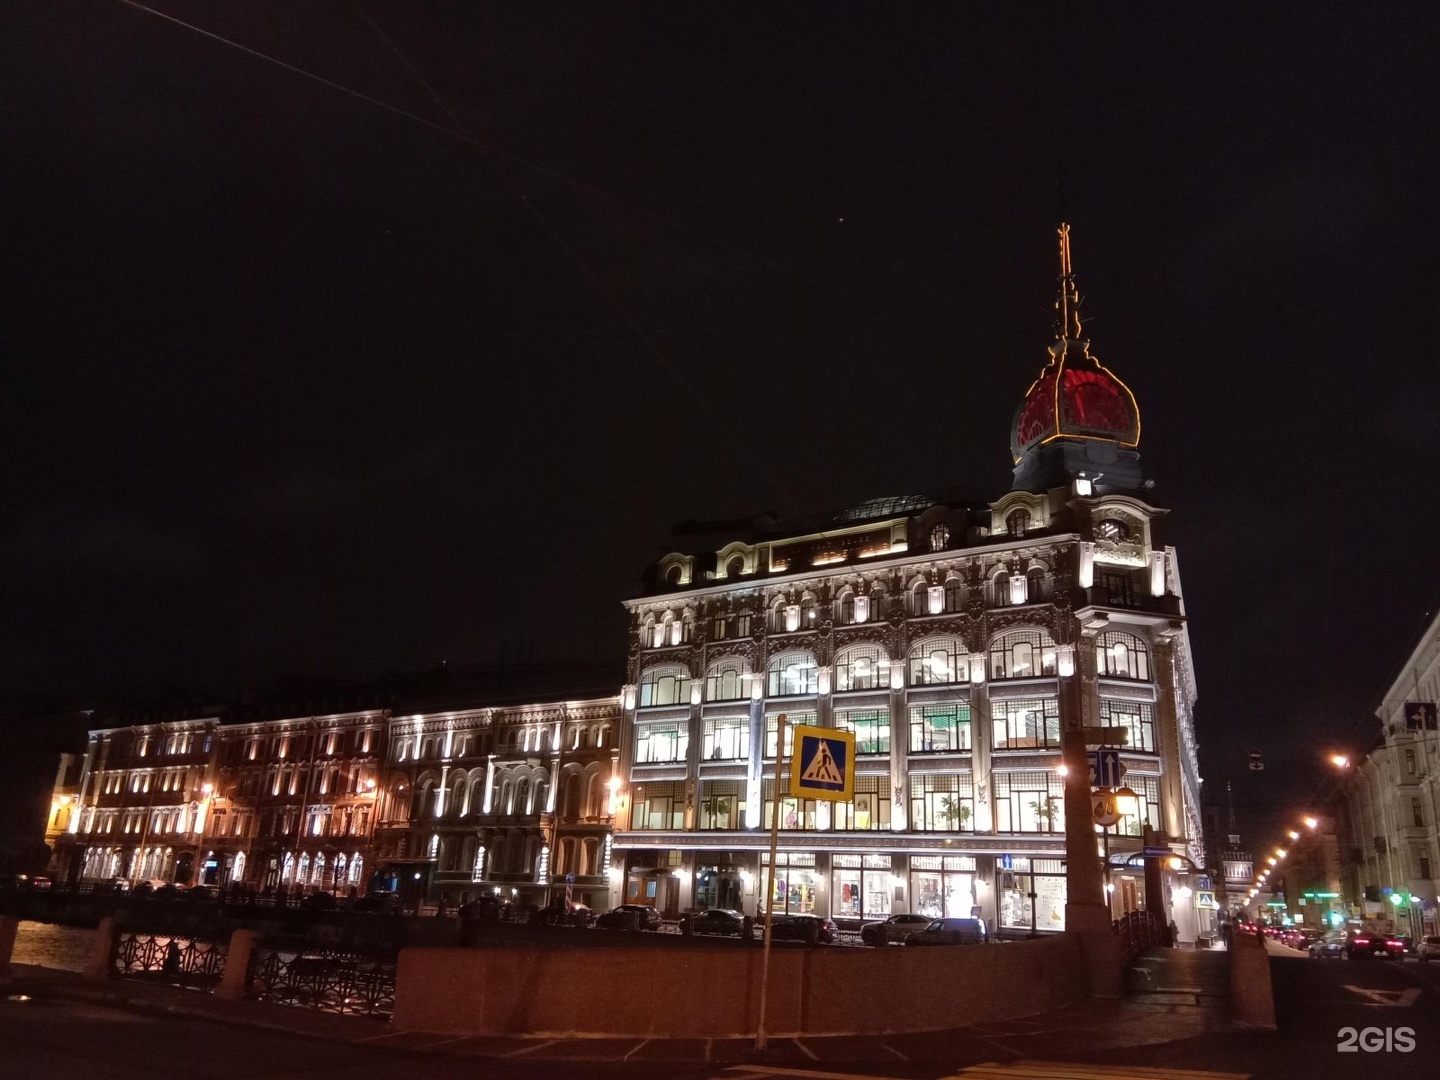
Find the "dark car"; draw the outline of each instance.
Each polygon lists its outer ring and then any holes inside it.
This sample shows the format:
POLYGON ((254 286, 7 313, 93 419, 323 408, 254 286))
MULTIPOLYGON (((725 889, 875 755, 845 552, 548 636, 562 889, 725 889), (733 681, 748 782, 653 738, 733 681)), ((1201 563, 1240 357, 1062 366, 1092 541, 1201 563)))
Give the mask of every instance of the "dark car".
POLYGON ((832 944, 838 940, 838 928, 834 922, 827 918, 812 914, 776 914, 772 920, 772 940, 785 940, 809 942, 813 941, 822 944, 832 944))
POLYGON ((187 891, 185 886, 174 883, 168 883, 155 890, 154 895, 157 899, 180 899, 184 897, 187 891))
POLYGON ((625 904, 599 915, 595 922, 597 927, 607 929, 629 929, 633 916, 637 921, 638 927, 643 930, 658 931, 662 926, 660 914, 657 909, 645 905, 625 904))
POLYGON ((863 944, 877 946, 889 944, 903 944, 906 938, 912 933, 922 930, 932 921, 932 917, 910 913, 894 914, 883 922, 867 923, 861 927, 861 940, 863 944))
POLYGON ((397 893, 380 890, 370 892, 354 901, 351 909, 358 912, 385 914, 394 914, 399 912, 401 907, 401 900, 397 893))
POLYGON ((910 946, 985 944, 990 940, 987 928, 982 920, 974 918, 946 918, 931 921, 924 929, 912 933, 905 938, 905 945, 910 946))
POLYGON ((1407 935, 1386 935, 1384 939, 1385 954, 1391 959, 1402 959, 1407 956, 1416 956, 1416 949, 1412 938, 1407 935))
POLYGON ((301 909, 315 911, 329 911, 337 909, 339 905, 337 898, 332 893, 326 892, 314 892, 302 898, 299 905, 301 909))
POLYGON ((692 921, 693 932, 697 934, 732 936, 742 935, 745 918, 741 912, 730 909, 710 909, 695 914, 692 921))
POLYGON ((1346 931, 1347 939, 1343 947, 1345 957, 1352 960, 1373 957, 1385 958, 1387 954, 1384 934, 1365 930, 1350 929, 1346 931))

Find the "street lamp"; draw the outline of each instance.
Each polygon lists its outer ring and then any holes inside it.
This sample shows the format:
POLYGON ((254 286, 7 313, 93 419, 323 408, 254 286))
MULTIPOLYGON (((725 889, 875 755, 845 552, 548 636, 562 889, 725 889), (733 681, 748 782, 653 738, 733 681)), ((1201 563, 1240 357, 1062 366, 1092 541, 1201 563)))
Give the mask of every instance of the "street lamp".
POLYGON ((1308 815, 1302 819, 1304 823, 1309 829, 1314 830, 1317 828, 1319 823, 1317 818, 1308 815))
POLYGON ((1336 753, 1331 755, 1329 759, 1331 764, 1337 768, 1342 770, 1348 767, 1350 763, 1349 758, 1345 755, 1336 753))

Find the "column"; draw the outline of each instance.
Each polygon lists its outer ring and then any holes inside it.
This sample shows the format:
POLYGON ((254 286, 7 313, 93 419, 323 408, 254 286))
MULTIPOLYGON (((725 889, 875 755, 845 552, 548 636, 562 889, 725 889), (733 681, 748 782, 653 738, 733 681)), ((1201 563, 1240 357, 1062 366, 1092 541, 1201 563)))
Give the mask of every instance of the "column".
POLYGON ((891 736, 890 753, 890 774, 892 793, 892 832, 908 832, 908 759, 909 723, 904 682, 904 665, 892 661, 889 703, 891 736))
POLYGON ((557 748, 554 758, 551 763, 549 784, 544 812, 554 814, 557 796, 558 780, 560 765, 559 752, 557 748))
POLYGON ((490 753, 487 757, 487 763, 483 799, 482 812, 488 814, 492 812, 493 802, 493 785, 495 768, 494 763, 495 755, 490 753))
POLYGON ((750 750, 746 792, 746 827, 752 829, 762 827, 762 786, 761 781, 764 765, 763 751, 765 734, 763 697, 752 692, 750 704, 750 750))
POLYGON ((1157 689, 1156 714, 1156 729, 1157 749, 1161 764, 1160 784, 1162 813, 1161 828, 1168 838, 1184 837, 1186 831, 1179 747, 1179 715, 1175 696, 1174 643, 1170 636, 1157 633, 1152 650, 1154 675, 1157 689))
POLYGON ((995 832, 994 796, 992 779, 993 725, 986 675, 986 656, 984 652, 970 654, 970 721, 972 752, 972 781, 975 792, 975 831, 982 834, 995 832))

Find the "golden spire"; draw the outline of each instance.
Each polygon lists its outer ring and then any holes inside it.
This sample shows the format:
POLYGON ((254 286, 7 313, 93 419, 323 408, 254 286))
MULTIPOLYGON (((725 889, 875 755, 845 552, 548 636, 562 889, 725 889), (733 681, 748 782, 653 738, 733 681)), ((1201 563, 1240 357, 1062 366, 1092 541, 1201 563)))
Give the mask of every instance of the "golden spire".
POLYGON ((1080 298, 1076 289, 1072 266, 1068 223, 1062 223, 1058 230, 1061 269, 1059 298, 1057 305, 1059 338, 1063 341, 1068 340, 1080 341, 1081 325, 1079 315, 1080 298))

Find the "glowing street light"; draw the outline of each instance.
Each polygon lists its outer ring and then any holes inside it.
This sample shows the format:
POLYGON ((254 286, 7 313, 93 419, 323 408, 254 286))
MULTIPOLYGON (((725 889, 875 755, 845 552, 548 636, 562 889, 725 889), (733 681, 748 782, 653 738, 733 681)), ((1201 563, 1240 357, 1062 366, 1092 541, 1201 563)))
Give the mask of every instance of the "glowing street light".
POLYGON ((1319 823, 1317 818, 1313 816, 1307 816, 1302 819, 1304 823, 1309 829, 1313 830, 1317 828, 1319 823))
POLYGON ((1298 840, 1300 836, 1300 832, 1293 830, 1289 830, 1288 833, 1289 838, 1293 841, 1298 840))
POLYGON ((1348 767, 1350 763, 1349 759, 1346 755, 1338 754, 1330 755, 1330 759, 1331 764, 1340 769, 1344 769, 1348 767))

